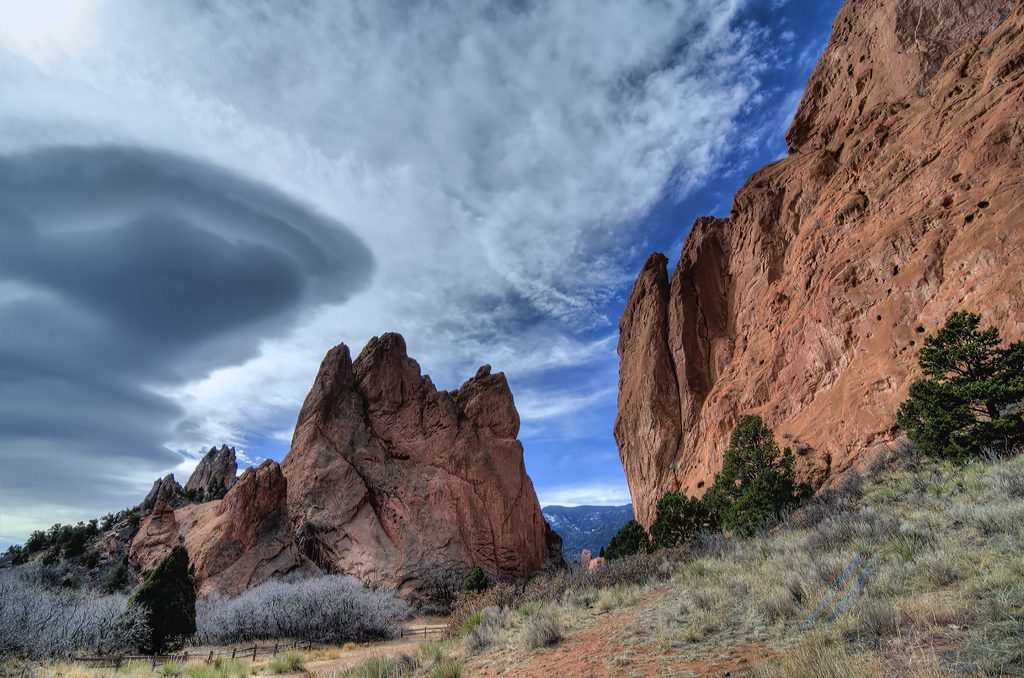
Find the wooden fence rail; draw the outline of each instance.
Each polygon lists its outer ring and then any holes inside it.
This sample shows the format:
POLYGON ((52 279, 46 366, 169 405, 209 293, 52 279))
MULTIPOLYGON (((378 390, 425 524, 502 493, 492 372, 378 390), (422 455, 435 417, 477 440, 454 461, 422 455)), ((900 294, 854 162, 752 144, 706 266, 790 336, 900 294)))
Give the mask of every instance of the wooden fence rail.
POLYGON ((426 625, 422 627, 403 627, 400 631, 400 638, 420 636, 426 637, 430 634, 442 634, 446 631, 447 627, 446 625, 442 625, 428 626, 426 625))
POLYGON ((254 646, 211 651, 207 652, 193 652, 185 651, 176 654, 156 655, 104 655, 76 657, 74 661, 96 667, 106 667, 119 668, 135 663, 148 664, 153 668, 170 663, 186 663, 191 660, 200 660, 211 665, 217 657, 225 657, 255 661, 258 656, 274 656, 283 651, 295 649, 312 650, 312 641, 294 641, 289 643, 276 643, 271 646, 254 646))

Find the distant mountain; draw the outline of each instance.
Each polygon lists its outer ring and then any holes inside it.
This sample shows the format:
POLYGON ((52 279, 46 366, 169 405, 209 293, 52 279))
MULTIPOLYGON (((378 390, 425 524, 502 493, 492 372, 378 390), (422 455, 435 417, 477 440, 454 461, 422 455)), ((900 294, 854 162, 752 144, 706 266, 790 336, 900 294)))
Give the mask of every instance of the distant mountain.
POLYGON ((573 507, 549 506, 542 508, 542 513, 553 531, 557 532, 563 539, 563 554, 568 561, 578 560, 581 550, 589 548, 595 557, 603 547, 607 546, 611 538, 621 526, 633 518, 632 504, 620 506, 577 506, 573 507))

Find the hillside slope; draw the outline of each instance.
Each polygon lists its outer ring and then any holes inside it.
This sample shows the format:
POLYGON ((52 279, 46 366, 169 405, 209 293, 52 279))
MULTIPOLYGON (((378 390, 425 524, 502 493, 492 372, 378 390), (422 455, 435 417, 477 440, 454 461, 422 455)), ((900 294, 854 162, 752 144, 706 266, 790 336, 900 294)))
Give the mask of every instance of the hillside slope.
POLYGON ((914 347, 954 309, 977 309, 1012 342, 1024 336, 1024 193, 1020 159, 1024 150, 1024 4, 1010 0, 863 0, 847 2, 836 20, 830 42, 815 69, 787 135, 790 156, 756 172, 736 194, 729 218, 700 218, 693 225, 670 279, 664 255, 651 255, 637 279, 620 324, 620 394, 615 433, 638 520, 649 526, 658 496, 671 489, 700 496, 721 464, 729 433, 742 413, 759 413, 785 444, 795 448, 800 477, 818 487, 850 467, 862 467, 892 440, 896 410, 915 374, 914 347))

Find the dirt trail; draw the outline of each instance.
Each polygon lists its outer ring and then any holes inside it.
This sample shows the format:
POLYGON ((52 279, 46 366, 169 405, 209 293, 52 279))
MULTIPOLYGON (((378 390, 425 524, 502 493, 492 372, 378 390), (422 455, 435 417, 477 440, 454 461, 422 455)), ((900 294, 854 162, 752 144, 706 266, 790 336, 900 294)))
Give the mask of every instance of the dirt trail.
POLYGON ((521 654, 512 661, 486 653, 468 665, 466 675, 509 678, 567 678, 571 676, 585 676, 592 678, 679 676, 719 677, 728 675, 737 676, 766 660, 773 653, 761 643, 744 644, 729 648, 718 648, 716 656, 686 660, 681 658, 678 651, 667 650, 646 630, 649 622, 641 618, 654 600, 666 593, 661 588, 645 596, 642 602, 600 616, 587 627, 571 632, 556 646, 528 654, 521 654))
POLYGON ((343 669, 349 668, 374 657, 392 656, 404 653, 414 654, 423 641, 422 637, 416 638, 408 637, 403 639, 385 642, 364 647, 360 646, 349 650, 338 650, 338 656, 322 659, 309 661, 306 665, 308 672, 314 676, 323 677, 329 677, 343 669))

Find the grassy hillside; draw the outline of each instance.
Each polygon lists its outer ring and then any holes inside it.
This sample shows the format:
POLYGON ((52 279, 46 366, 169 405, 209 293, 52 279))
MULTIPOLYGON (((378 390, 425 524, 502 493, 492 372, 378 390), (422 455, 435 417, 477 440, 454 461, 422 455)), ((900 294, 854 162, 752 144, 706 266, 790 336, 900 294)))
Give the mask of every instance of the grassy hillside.
POLYGON ((685 552, 662 554, 647 583, 591 587, 584 577, 552 600, 521 598, 507 607, 490 606, 466 617, 461 645, 468 675, 571 675, 583 670, 593 675, 693 675, 818 676, 979 676, 1024 675, 1024 457, 992 464, 947 465, 908 455, 889 460, 888 469, 849 478, 839 490, 825 493, 770 534, 744 539, 707 539, 685 552))

